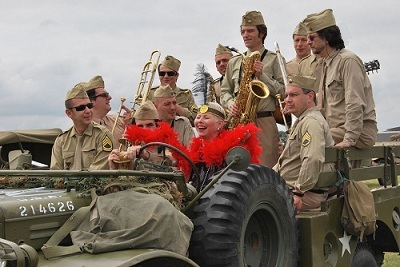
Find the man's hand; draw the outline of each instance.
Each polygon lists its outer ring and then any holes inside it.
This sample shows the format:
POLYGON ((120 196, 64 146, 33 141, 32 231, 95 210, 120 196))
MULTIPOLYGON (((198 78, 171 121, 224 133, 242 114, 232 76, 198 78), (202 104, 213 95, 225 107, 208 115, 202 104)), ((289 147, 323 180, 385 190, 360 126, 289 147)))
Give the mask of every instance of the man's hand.
POLYGON ((263 72, 263 70, 264 64, 260 61, 255 61, 253 67, 254 73, 255 71, 255 76, 259 79, 260 79, 263 72))
POLYGON ((302 201, 301 197, 294 195, 293 194, 293 198, 294 202, 293 203, 296 208, 296 212, 298 213, 301 209, 302 207, 302 201))
POLYGON ((239 115, 239 110, 236 104, 237 103, 232 103, 229 109, 230 113, 232 116, 236 116, 239 115))
POLYGON ((350 143, 347 142, 347 141, 343 141, 335 145, 335 147, 340 148, 344 148, 351 147, 350 143))

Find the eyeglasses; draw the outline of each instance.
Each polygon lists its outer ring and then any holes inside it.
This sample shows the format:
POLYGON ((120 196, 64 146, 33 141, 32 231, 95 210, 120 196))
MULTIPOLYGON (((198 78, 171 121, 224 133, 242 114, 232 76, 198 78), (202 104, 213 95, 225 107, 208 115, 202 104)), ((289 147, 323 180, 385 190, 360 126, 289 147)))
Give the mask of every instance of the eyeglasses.
POLYGON ((308 40, 312 41, 317 37, 319 37, 319 35, 308 35, 307 38, 308 40))
POLYGON ((73 107, 69 109, 74 109, 75 107, 76 111, 82 111, 86 109, 87 106, 88 109, 92 109, 93 107, 93 103, 89 102, 91 103, 84 104, 86 105, 81 105, 74 107, 73 107))
POLYGON ((100 97, 107 98, 111 95, 107 92, 105 92, 98 95, 95 95, 94 98, 100 97))
POLYGON ((168 72, 164 71, 159 71, 159 75, 160 77, 164 77, 166 73, 169 77, 171 77, 176 75, 176 72, 174 71, 166 71, 168 72))

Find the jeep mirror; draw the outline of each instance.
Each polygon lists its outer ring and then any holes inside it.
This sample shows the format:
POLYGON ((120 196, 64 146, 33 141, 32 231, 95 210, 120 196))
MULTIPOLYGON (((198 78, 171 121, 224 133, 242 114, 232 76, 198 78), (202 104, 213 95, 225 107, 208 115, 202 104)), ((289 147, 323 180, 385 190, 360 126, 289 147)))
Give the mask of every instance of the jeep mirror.
POLYGON ((251 157, 249 151, 242 147, 237 146, 230 149, 227 154, 226 157, 225 161, 227 165, 228 165, 233 162, 235 163, 231 165, 231 169, 235 171, 242 171, 246 169, 250 164, 250 161, 251 157))

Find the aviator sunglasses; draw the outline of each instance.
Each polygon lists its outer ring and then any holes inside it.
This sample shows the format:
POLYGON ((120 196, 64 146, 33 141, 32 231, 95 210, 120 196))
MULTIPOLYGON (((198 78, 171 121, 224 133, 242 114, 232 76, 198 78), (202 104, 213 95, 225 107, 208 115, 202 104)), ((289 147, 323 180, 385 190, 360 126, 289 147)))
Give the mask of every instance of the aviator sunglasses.
POLYGON ((176 72, 174 71, 166 71, 168 72, 164 71, 159 71, 159 75, 160 77, 164 77, 166 73, 169 77, 174 76, 176 75, 176 72))
POLYGON ((100 97, 107 98, 109 97, 109 93, 107 92, 105 92, 94 96, 94 98, 100 97))
POLYGON ((89 102, 91 103, 84 104, 86 105, 80 105, 75 107, 69 108, 72 109, 76 109, 76 111, 82 111, 86 109, 87 106, 88 109, 92 109, 93 107, 93 103, 89 102))

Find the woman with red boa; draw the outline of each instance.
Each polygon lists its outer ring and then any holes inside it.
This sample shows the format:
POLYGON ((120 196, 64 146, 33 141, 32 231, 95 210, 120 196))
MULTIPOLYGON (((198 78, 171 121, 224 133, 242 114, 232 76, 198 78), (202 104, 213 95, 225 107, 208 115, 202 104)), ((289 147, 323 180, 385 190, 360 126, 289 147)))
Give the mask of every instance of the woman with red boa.
POLYGON ((140 143, 161 142, 174 146, 189 156, 199 170, 200 177, 196 177, 189 164, 178 152, 171 151, 173 158, 176 159, 178 167, 184 172, 186 178, 195 186, 197 190, 201 190, 210 182, 213 175, 226 166, 225 161, 226 154, 232 147, 239 146, 243 147, 250 152, 252 163, 260 163, 261 147, 257 135, 259 129, 252 123, 245 125, 240 125, 232 130, 224 130, 223 128, 225 121, 225 111, 219 104, 212 102, 205 105, 201 106, 194 122, 198 136, 193 138, 188 148, 182 145, 178 140, 177 135, 169 125, 158 122, 158 129, 147 129, 131 125, 126 128, 125 136, 131 144, 136 145, 140 143))
POLYGON ((198 168, 200 173, 200 177, 195 177, 192 173, 190 180, 199 192, 211 181, 215 173, 225 167, 226 165, 224 160, 228 151, 235 146, 240 146, 246 148, 250 153, 252 163, 260 163, 261 148, 256 133, 260 130, 252 123, 245 125, 240 125, 232 130, 224 130, 223 128, 225 121, 225 111, 219 104, 211 102, 206 105, 201 106, 194 122, 199 137, 193 138, 189 148, 189 156, 198 168))

